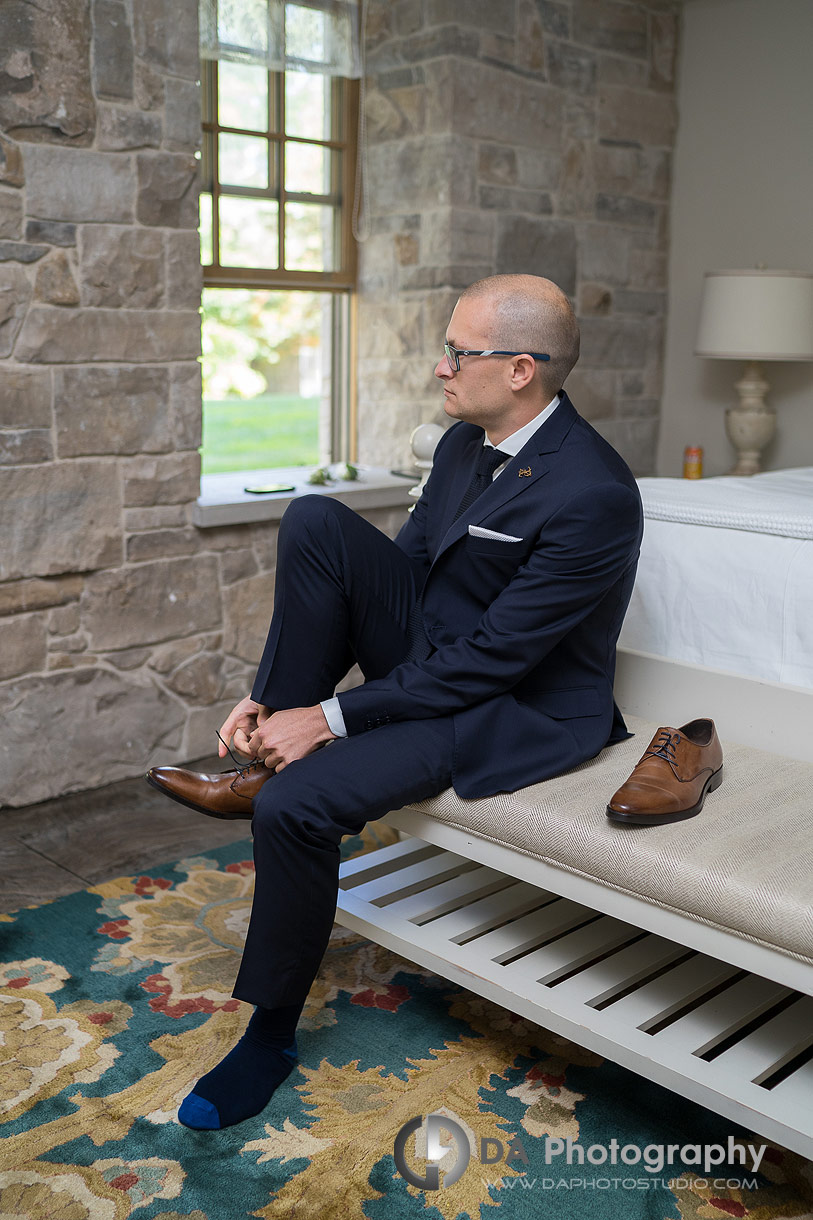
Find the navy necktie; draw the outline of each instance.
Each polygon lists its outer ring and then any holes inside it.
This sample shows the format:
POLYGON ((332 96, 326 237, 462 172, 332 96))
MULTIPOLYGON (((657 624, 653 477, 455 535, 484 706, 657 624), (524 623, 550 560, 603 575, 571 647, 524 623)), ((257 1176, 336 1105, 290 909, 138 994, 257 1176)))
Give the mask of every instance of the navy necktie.
POLYGON ((478 460, 476 470, 453 519, 454 522, 466 511, 475 500, 492 482, 494 472, 499 465, 508 460, 509 455, 496 448, 484 445, 478 460))

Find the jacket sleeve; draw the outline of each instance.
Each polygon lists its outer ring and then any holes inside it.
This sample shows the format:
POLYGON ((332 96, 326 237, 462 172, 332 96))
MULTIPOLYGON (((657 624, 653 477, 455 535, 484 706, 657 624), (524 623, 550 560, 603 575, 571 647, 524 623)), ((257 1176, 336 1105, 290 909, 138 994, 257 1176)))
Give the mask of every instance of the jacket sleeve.
POLYGON ((637 558, 641 534, 641 510, 638 492, 619 482, 581 491, 568 501, 547 521, 533 553, 486 610, 473 632, 441 647, 425 661, 401 663, 384 678, 373 680, 338 696, 349 735, 392 721, 428 718, 452 713, 509 690, 537 666, 565 635, 586 618, 637 558))

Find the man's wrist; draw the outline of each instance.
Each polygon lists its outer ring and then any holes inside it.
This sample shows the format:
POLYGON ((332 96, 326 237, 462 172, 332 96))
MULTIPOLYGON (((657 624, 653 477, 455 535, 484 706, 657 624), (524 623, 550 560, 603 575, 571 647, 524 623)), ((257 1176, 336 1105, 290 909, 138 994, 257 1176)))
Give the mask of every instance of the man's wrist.
POLYGON ((316 704, 311 710, 314 716, 314 722, 319 743, 334 740, 338 735, 332 729, 322 704, 316 704))

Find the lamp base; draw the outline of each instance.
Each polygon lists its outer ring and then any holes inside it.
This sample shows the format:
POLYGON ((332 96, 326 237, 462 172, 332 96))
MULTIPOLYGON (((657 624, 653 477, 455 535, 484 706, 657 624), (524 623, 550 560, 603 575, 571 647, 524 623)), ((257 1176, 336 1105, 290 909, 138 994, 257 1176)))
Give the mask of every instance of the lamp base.
POLYGON ((739 393, 738 405, 727 409, 725 422, 727 435, 737 454, 737 462, 728 474, 739 476, 751 476, 761 471, 760 459, 761 453, 773 438, 776 431, 776 413, 773 407, 765 403, 764 398, 769 386, 762 374, 759 363, 752 361, 747 363, 744 376, 734 384, 739 393))

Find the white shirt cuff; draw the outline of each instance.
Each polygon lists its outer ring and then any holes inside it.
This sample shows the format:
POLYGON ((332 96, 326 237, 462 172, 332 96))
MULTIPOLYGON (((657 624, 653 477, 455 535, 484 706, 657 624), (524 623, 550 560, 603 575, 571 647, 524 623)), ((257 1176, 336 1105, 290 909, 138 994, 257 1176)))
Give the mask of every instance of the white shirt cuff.
POLYGON ((330 731, 337 737, 346 737, 348 734, 338 698, 334 697, 324 701, 320 704, 326 719, 330 731))

